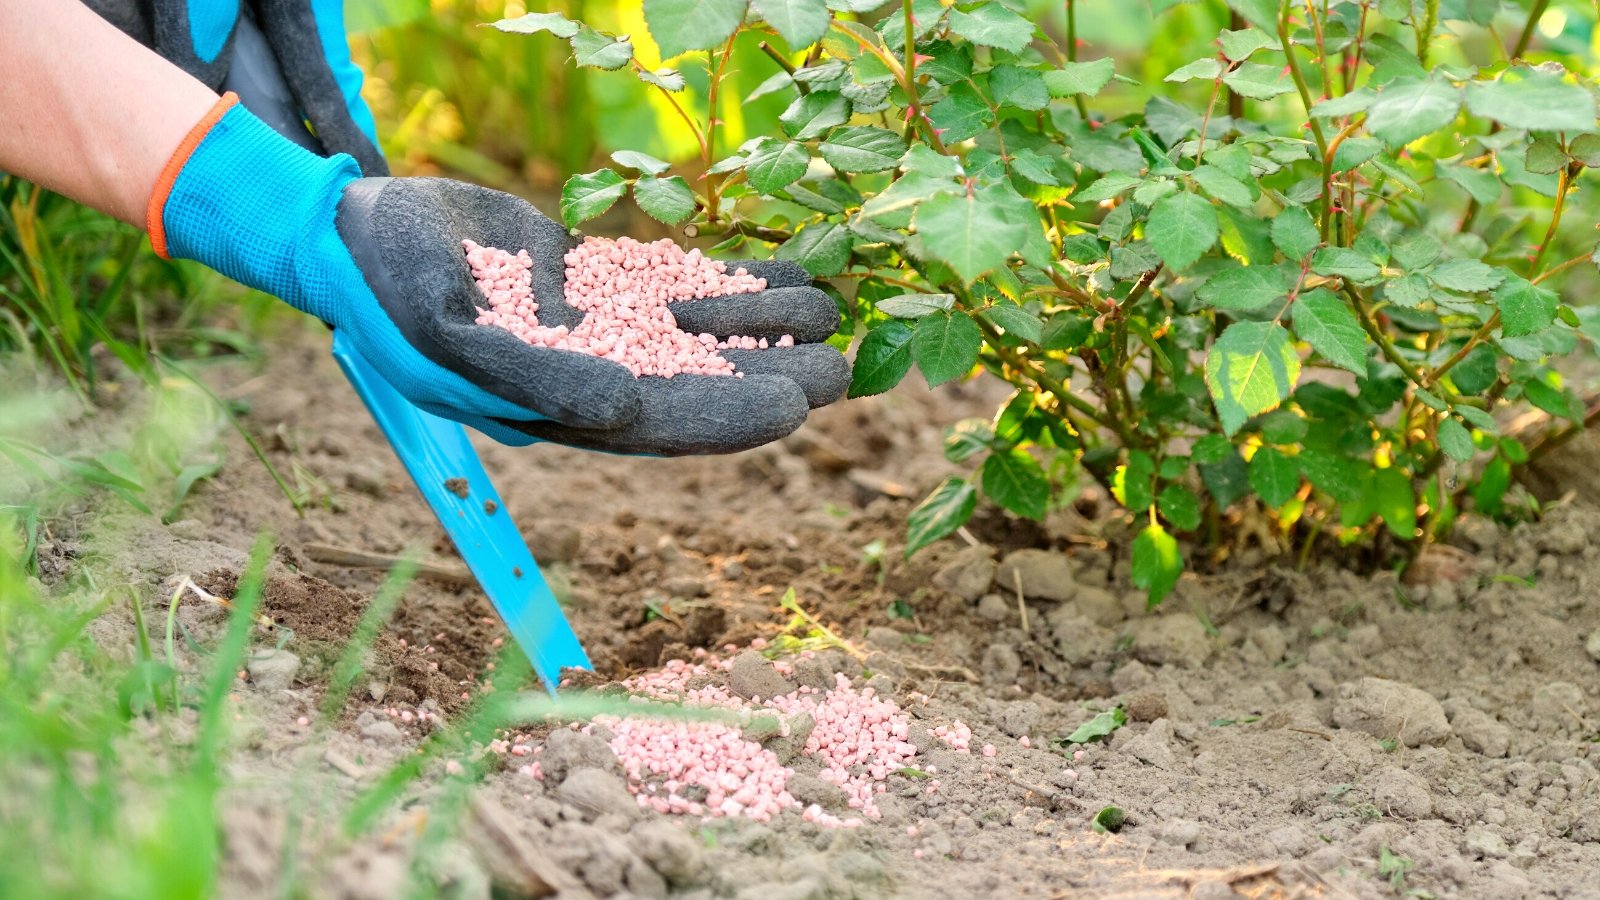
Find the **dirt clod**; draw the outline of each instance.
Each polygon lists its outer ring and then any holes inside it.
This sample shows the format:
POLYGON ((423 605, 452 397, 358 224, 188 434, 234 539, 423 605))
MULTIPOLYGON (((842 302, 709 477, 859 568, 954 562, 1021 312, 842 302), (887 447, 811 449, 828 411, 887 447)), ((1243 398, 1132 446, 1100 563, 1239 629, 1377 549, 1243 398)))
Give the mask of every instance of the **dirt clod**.
POLYGON ((744 651, 734 658, 729 674, 729 689, 735 694, 746 699, 754 697, 770 698, 790 693, 796 688, 774 669, 770 661, 754 651, 744 651))
POLYGON ((1129 718, 1136 722, 1152 722, 1166 717, 1169 711, 1168 703, 1164 694, 1157 692, 1148 692, 1134 695, 1127 700, 1125 708, 1129 718))
POLYGON ((462 499, 466 499, 469 495, 470 490, 469 483, 466 478, 460 477, 454 477, 444 481, 443 486, 446 490, 462 499))
POLYGON ((1409 685, 1374 677, 1366 677, 1357 682, 1340 685, 1338 699, 1333 708, 1332 719, 1338 727, 1361 731, 1381 740, 1395 739, 1409 748, 1440 742, 1452 732, 1440 703, 1427 693, 1409 685))
POLYGON ((1029 599, 1060 601, 1070 600, 1075 593, 1076 571, 1070 559, 1059 552, 1037 549, 1021 549, 1006 555, 998 566, 994 581, 1001 590, 1008 593, 1018 590, 1029 599))

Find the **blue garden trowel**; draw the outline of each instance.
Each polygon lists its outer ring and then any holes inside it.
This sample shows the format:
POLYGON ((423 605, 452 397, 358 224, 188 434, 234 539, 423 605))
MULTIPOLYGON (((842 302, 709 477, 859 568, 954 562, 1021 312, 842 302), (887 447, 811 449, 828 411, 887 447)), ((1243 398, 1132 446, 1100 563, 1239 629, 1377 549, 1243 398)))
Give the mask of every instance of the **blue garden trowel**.
POLYGON ((336 329, 331 351, 509 630, 548 691, 554 693, 563 668, 592 669, 592 665, 485 470, 462 425, 422 411, 398 394, 336 329))

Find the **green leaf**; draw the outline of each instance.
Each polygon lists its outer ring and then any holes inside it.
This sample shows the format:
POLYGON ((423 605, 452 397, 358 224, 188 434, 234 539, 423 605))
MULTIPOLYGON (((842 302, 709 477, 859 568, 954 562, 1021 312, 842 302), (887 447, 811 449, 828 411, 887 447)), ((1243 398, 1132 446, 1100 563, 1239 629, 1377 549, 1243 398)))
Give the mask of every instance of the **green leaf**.
POLYGON ((845 122, 849 115, 849 102, 836 91, 816 90, 799 96, 780 116, 779 121, 785 133, 796 140, 810 140, 820 137, 830 129, 845 122))
POLYGON ((960 312, 937 312, 921 318, 916 323, 910 347, 912 357, 931 387, 965 376, 976 363, 983 340, 982 332, 969 316, 960 312))
POLYGON ((1228 0, 1227 5, 1250 24, 1270 33, 1276 30, 1279 10, 1279 0, 1228 0))
POLYGON ((1008 451, 991 453, 980 469, 980 480, 983 492, 987 497, 1010 511, 1029 519, 1042 520, 1047 512, 1050 488, 1048 479, 1037 461, 1020 447, 1008 451))
POLYGON ((1049 71, 1043 75, 1051 97, 1064 98, 1080 95, 1093 96, 1099 93, 1111 80, 1114 74, 1114 60, 1108 56, 1094 61, 1064 64, 1060 69, 1049 71))
POLYGON ((942 483, 909 514, 907 526, 907 544, 904 555, 908 558, 923 547, 952 533, 970 519, 977 503, 977 491, 972 484, 952 476, 942 483))
POLYGON ((1337 98, 1327 99, 1315 103, 1311 110, 1312 116, 1318 118, 1338 118, 1363 112, 1369 108, 1375 96, 1369 88, 1361 88, 1337 98))
POLYGON ((1288 207, 1275 217, 1271 227, 1271 235, 1274 243, 1287 259, 1296 262, 1303 260, 1305 256, 1320 245, 1321 239, 1318 229, 1309 212, 1302 207, 1288 207))
POLYGON ((848 396, 855 398, 883 393, 898 384, 909 370, 912 362, 909 347, 912 337, 912 328, 903 322, 891 321, 879 325, 868 332, 857 349, 848 396))
POLYGON ((1184 192, 1162 199, 1152 208, 1145 230, 1146 237, 1168 267, 1174 271, 1181 271, 1189 267, 1216 243, 1220 230, 1215 208, 1210 202, 1195 194, 1184 192))
POLYGON ((1516 337, 1534 334, 1552 326, 1560 298, 1552 291, 1536 285, 1513 275, 1504 281, 1494 296, 1500 312, 1503 336, 1516 337))
POLYGON ((1375 471, 1369 480, 1364 504, 1376 511, 1393 534, 1402 540, 1410 541, 1416 537, 1416 501, 1413 485, 1409 475, 1396 467, 1387 467, 1375 471))
POLYGON ((1242 61, 1261 49, 1278 49, 1279 43, 1277 39, 1258 29, 1248 27, 1247 29, 1224 31, 1220 34, 1219 39, 1223 53, 1229 60, 1237 62, 1242 61))
POLYGON ((1419 308, 1432 297, 1432 291, 1425 277, 1420 275, 1408 275, 1388 282, 1385 287, 1385 299, 1398 306, 1413 309, 1419 308))
POLYGON ((1091 203, 1112 199, 1143 183, 1143 179, 1133 175, 1118 173, 1112 173, 1098 179, 1073 198, 1076 202, 1091 203))
POLYGON ((568 229, 574 228, 579 224, 604 213, 627 191, 627 182, 612 169, 607 168, 591 173, 573 176, 564 185, 560 202, 560 209, 563 221, 568 229))
POLYGON ((1009 63, 1001 63, 989 71, 989 88, 992 98, 997 105, 1009 106, 1030 111, 1042 110, 1048 105, 1050 98, 1049 92, 1042 76, 1034 70, 1009 63))
POLYGON ((906 319, 916 319, 937 312, 948 311, 954 307, 954 297, 949 294, 905 294, 876 301, 875 306, 878 311, 895 318, 906 319))
POLYGON ((1368 337, 1356 316, 1347 303, 1329 291, 1320 288, 1300 295, 1293 305, 1293 323, 1296 334, 1329 361, 1363 377, 1367 371, 1368 337))
POLYGON ((1247 310, 1259 309, 1284 300, 1295 285, 1296 273, 1286 266, 1274 265, 1257 265, 1226 269, 1213 275, 1196 293, 1200 300, 1214 307, 1226 309, 1247 310))
POLYGON ((1557 74, 1527 67, 1516 67, 1507 70, 1492 82, 1474 82, 1468 87, 1467 104, 1472 113, 1495 121, 1508 128, 1532 131, 1587 133, 1597 131, 1594 96, 1584 87, 1569 83, 1557 74))
POLYGON ((1235 322, 1226 329, 1208 352, 1205 364, 1206 381, 1226 434, 1232 436, 1252 417, 1276 407, 1290 394, 1299 378, 1301 363, 1286 329, 1274 322, 1235 322))
POLYGON ((668 178, 641 178, 634 184, 634 194, 637 205, 650 216, 668 225, 677 225, 689 218, 696 209, 696 197, 683 177, 673 176, 668 178))
POLYGON ((982 311, 982 317, 991 324, 1003 331, 1008 336, 1028 343, 1037 343, 1042 339, 1043 325, 1038 316, 1019 307, 1005 303, 999 303, 982 311))
POLYGON ((1317 250, 1313 255, 1311 268, 1315 273, 1326 276, 1337 277, 1359 283, 1376 279, 1381 273, 1379 267, 1364 255, 1353 249, 1338 247, 1327 247, 1317 250))
POLYGON ((1154 483, 1157 473, 1155 461, 1149 453, 1139 450, 1129 451, 1127 463, 1117 467, 1112 484, 1112 495, 1125 507, 1133 511, 1140 511, 1148 508, 1154 501, 1154 483))
POLYGON ((849 229, 838 223, 826 221, 811 224, 801 229, 774 254, 775 258, 788 260, 801 264, 813 278, 831 277, 843 271, 848 263, 853 243, 852 235, 849 229))
POLYGON ((689 50, 708 49, 720 46, 743 21, 747 8, 747 0, 643 0, 643 15, 651 35, 659 46, 662 60, 669 59, 689 50))
POLYGON ((633 57, 633 48, 631 42, 617 39, 587 27, 583 27, 569 40, 574 53, 574 61, 577 65, 608 70, 618 69, 626 65, 633 57))
POLYGON ((1443 245, 1438 239, 1426 232, 1418 231, 1406 235, 1395 241, 1391 248, 1394 261, 1407 271, 1415 271, 1423 269, 1435 263, 1443 252, 1443 245))
POLYGON ((905 147, 899 135, 885 129, 873 126, 855 126, 836 130, 819 147, 821 155, 836 170, 853 173, 875 172, 896 168, 905 152, 905 147))
POLYGON ((1271 447, 1262 447, 1252 457, 1249 464, 1249 483, 1269 509, 1277 510, 1293 498, 1300 486, 1300 468, 1297 459, 1271 447))
POLYGON ((1023 50, 1032 40, 1034 26, 1031 21, 996 2, 989 2, 963 13, 959 8, 952 10, 949 19, 949 27, 952 32, 977 45, 996 47, 1014 53, 1023 50))
POLYGON ((744 166, 748 183, 762 194, 772 195, 795 182, 806 173, 810 157, 805 146, 797 142, 782 142, 765 137, 749 155, 744 166))
POLYGON ((1503 273, 1477 260, 1465 259, 1449 260, 1427 273, 1429 279, 1441 287, 1451 290, 1472 293, 1493 289, 1505 280, 1503 273))
POLYGON ((969 193, 948 193, 937 195, 923 203, 916 213, 915 222, 924 253, 947 264, 968 283, 1003 265, 1010 253, 1021 247, 1026 238, 1027 224, 1018 218, 1019 214, 1033 216, 1032 205, 1022 201, 1027 208, 1026 214, 1000 195, 1000 187, 976 189, 969 193))
POLYGON ((1358 138, 1350 138, 1341 143, 1335 151, 1331 171, 1335 173, 1342 173, 1353 169, 1377 156, 1383 149, 1382 143, 1376 139, 1358 138))
POLYGON ((529 13, 519 17, 502 19, 493 23, 493 27, 504 32, 535 34, 546 31, 560 38, 572 38, 580 29, 581 25, 558 13, 529 13))
POLYGON ((985 100, 970 84, 964 82, 954 86, 944 98, 928 108, 927 115, 946 143, 954 143, 972 138, 987 129, 993 120, 994 114, 985 100))
POLYGON ((1070 734, 1060 741, 1064 744, 1084 744, 1110 735, 1127 723, 1127 715, 1120 705, 1098 714, 1088 721, 1080 725, 1070 734))
POLYGON ((635 73, 639 80, 647 84, 655 86, 670 92, 679 92, 685 88, 686 82, 681 73, 676 69, 669 67, 661 67, 654 70, 642 68, 636 69, 635 73))
POLYGON ((1489 205, 1498 201, 1506 186, 1494 172, 1463 166, 1451 166, 1441 165, 1436 168, 1441 175, 1460 186, 1481 205, 1489 205))
POLYGON ((1440 421, 1437 432, 1438 443, 1443 451, 1450 457, 1460 462, 1470 461, 1474 454, 1474 448, 1471 436, 1466 427, 1454 417, 1447 417, 1440 421))
POLYGON ((1220 201, 1237 207, 1249 209, 1255 202, 1249 187, 1212 165, 1200 165, 1190 173, 1198 185, 1208 194, 1220 201))
POLYGON ((826 33, 830 19, 829 11, 824 0, 752 0, 752 4, 758 14, 782 36, 792 49, 800 49, 815 43, 826 33))
POLYGON ((1185 566, 1176 541, 1161 525, 1153 523, 1142 530, 1133 542, 1131 569, 1131 579, 1134 586, 1147 591, 1147 608, 1155 608, 1172 592, 1185 566))
POLYGON ((1525 396, 1533 406, 1554 416, 1568 418, 1578 422, 1583 419, 1585 410, 1581 402, 1567 390, 1555 387, 1537 377, 1528 379, 1522 383, 1525 396))
POLYGON ((1180 531, 1187 532, 1193 531, 1199 527, 1202 521, 1200 502, 1194 492, 1179 484, 1168 484, 1161 492, 1157 501, 1158 508, 1162 517, 1180 531))
POLYGON ((1368 110, 1367 124, 1368 130, 1394 149, 1444 128, 1454 122, 1462 103, 1461 90, 1439 78, 1420 79, 1409 77, 1401 77, 1389 82, 1372 102, 1368 110))
POLYGON ((1223 77, 1224 83, 1237 94, 1256 100, 1267 100, 1295 90, 1294 84, 1281 67, 1245 62, 1223 77))
POLYGON ((1212 56, 1195 60, 1175 70, 1164 78, 1164 82, 1175 83, 1185 83, 1196 79, 1213 80, 1221 76, 1224 70, 1224 65, 1221 61, 1212 56))
POLYGON ((612 160, 620 166, 640 171, 651 176, 661 175, 670 169, 671 165, 667 162, 645 153, 628 150, 622 150, 611 154, 612 160))

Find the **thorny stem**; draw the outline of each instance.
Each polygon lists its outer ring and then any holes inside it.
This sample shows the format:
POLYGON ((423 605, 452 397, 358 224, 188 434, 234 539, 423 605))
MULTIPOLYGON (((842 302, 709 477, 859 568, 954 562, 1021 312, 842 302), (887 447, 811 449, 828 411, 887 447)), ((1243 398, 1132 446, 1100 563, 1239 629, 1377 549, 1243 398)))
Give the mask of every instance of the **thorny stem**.
POLYGON ((1417 43, 1417 55, 1419 63, 1426 69, 1428 62, 1428 57, 1433 33, 1438 24, 1439 0, 1425 0, 1424 4, 1425 8, 1424 14, 1419 22, 1413 13, 1413 28, 1417 43))
POLYGON ((1515 60, 1522 57, 1530 45, 1538 23, 1548 6, 1549 0, 1535 0, 1531 8, 1523 29, 1511 53, 1511 59, 1515 60))
MULTIPOLYGON (((987 344, 1004 363, 1023 373, 1038 385, 1043 387, 1064 404, 1074 409, 1101 427, 1111 428, 1126 440, 1131 438, 1122 422, 1109 421, 1102 412, 1087 401, 1074 394, 1068 386, 1053 377, 1012 348, 1006 347, 1001 336, 995 327, 980 317, 972 317, 974 321, 984 333, 987 344)), ((970 310, 972 306, 971 298, 964 289, 957 288, 952 292, 962 310, 970 310)))
MULTIPOLYGON (((1077 62, 1078 46, 1076 20, 1076 5, 1075 0, 1065 0, 1065 9, 1067 29, 1066 40, 1067 46, 1066 50, 1068 62, 1077 62)), ((1089 119, 1086 102, 1081 93, 1074 96, 1077 109, 1081 118, 1087 123, 1089 119)))
POLYGON ((1293 49, 1288 30, 1288 14, 1291 7, 1286 3, 1279 18, 1278 32, 1291 74, 1307 114, 1309 125, 1321 154, 1326 158, 1327 154, 1327 142, 1320 123, 1310 111, 1314 104, 1307 84, 1293 49))
POLYGON ((1350 123, 1328 144, 1323 161, 1322 194, 1322 213, 1321 230, 1324 241, 1331 242, 1334 204, 1332 187, 1334 158, 1339 147, 1358 127, 1356 123, 1350 123))
POLYGON ((1198 166, 1202 161, 1208 129, 1219 94, 1223 86, 1222 76, 1220 75, 1214 80, 1213 89, 1201 124, 1196 152, 1196 165, 1198 166))
POLYGON ((1574 170, 1572 165, 1568 165, 1559 172, 1558 192, 1553 209, 1551 221, 1530 265, 1530 279, 1538 274, 1543 260, 1556 235, 1563 215, 1566 199, 1571 187, 1574 170))
MULTIPOLYGON (((1567 262, 1549 272, 1540 274, 1539 269, 1548 247, 1553 241, 1563 215, 1566 199, 1571 187, 1573 170, 1570 166, 1561 170, 1559 177, 1558 193, 1553 210, 1552 217, 1543 240, 1532 261, 1529 275, 1531 282, 1535 284, 1589 257, 1583 256, 1567 262)), ((1500 311, 1496 310, 1469 340, 1442 364, 1431 372, 1423 386, 1430 387, 1488 338, 1500 324, 1502 319, 1500 311)))
MULTIPOLYGON (((705 139, 701 143, 704 167, 703 171, 709 172, 714 162, 716 135, 719 119, 719 89, 725 73, 727 63, 733 52, 734 43, 741 30, 736 28, 723 46, 709 85, 707 99, 707 122, 705 139)), ((715 221, 719 215, 721 176, 706 174, 706 212, 708 220, 715 221)))

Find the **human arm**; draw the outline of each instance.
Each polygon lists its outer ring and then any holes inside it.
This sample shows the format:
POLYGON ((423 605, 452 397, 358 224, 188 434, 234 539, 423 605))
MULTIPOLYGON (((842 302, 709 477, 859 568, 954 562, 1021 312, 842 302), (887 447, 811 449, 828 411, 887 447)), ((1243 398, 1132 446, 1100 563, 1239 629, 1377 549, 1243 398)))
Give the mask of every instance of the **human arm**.
MULTIPOLYGON (((790 332, 805 346, 748 352, 736 365, 745 377, 640 377, 600 357, 524 343, 505 330, 474 323, 479 296, 460 250, 463 237, 530 252, 542 268, 540 319, 583 318, 562 298, 563 256, 574 243, 566 231, 518 197, 444 179, 366 178, 349 154, 320 155, 283 137, 249 111, 214 94, 103 22, 71 13, 75 0, 44 0, 41 19, 23 18, 8 4, 0 26, 34 51, 17 55, 24 64, 52 60, 40 101, 30 101, 28 69, 6 72, 19 89, 0 95, 0 123, 44 113, 51 104, 73 109, 71 127, 53 123, 6 142, 0 165, 148 229, 160 255, 198 260, 248 286, 265 291, 345 332, 353 345, 400 394, 424 410, 471 425, 507 444, 545 440, 616 452, 665 454, 732 452, 777 439, 800 425, 809 407, 837 400, 849 378, 842 356, 821 342, 839 321, 834 304, 792 263, 750 264, 768 274, 773 286, 731 309, 714 300, 692 314, 697 329, 720 337, 790 332), (96 94, 107 75, 124 85, 108 103, 96 94)), ((156 13, 181 21, 182 0, 155 0, 156 13)))
POLYGON ((77 0, 0 0, 0 171, 21 176, 131 224, 145 228, 148 202, 160 172, 184 137, 219 99, 204 84, 115 28, 77 0))

